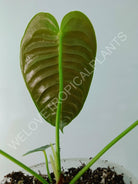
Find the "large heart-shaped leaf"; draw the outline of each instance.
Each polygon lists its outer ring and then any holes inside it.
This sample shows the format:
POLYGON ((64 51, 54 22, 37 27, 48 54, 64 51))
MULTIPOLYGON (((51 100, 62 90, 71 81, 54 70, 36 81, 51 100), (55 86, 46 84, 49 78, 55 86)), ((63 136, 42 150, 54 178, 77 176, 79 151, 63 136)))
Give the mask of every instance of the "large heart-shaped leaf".
POLYGON ((61 129, 72 121, 79 113, 82 108, 88 93, 92 78, 94 69, 94 62, 96 54, 96 39, 94 30, 92 25, 88 18, 82 13, 78 11, 74 11, 67 14, 63 19, 59 28, 58 24, 56 20, 51 14, 47 13, 39 13, 33 17, 27 27, 21 42, 21 51, 20 56, 21 64, 21 68, 25 82, 35 104, 38 110, 46 121, 55 126, 56 113, 57 107, 58 98, 62 98, 62 107, 60 119, 60 127, 61 129))

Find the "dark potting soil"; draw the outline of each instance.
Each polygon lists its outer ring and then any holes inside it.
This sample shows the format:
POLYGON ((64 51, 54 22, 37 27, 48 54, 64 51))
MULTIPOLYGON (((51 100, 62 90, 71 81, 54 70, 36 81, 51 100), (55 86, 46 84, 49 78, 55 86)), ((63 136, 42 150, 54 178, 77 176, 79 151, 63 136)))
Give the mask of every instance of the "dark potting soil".
MULTIPOLYGON (((113 168, 112 169, 108 167, 109 168, 100 168, 100 167, 93 171, 91 169, 87 170, 84 174, 75 184, 125 184, 123 180, 123 174, 119 174, 119 175, 115 172, 113 168)), ((5 176, 5 177, 7 181, 2 182, 1 184, 42 184, 37 179, 32 176, 26 175, 24 173, 20 172, 12 172, 12 173, 5 176)), ((66 171, 65 172, 63 169, 62 174, 59 184, 69 184, 69 183, 74 176, 85 166, 83 165, 77 168, 71 168, 66 171)), ((52 184, 56 184, 55 178, 53 173, 51 173, 51 175, 53 182, 52 184)), ((46 175, 43 175, 39 174, 44 178, 49 182, 49 180, 46 175)))

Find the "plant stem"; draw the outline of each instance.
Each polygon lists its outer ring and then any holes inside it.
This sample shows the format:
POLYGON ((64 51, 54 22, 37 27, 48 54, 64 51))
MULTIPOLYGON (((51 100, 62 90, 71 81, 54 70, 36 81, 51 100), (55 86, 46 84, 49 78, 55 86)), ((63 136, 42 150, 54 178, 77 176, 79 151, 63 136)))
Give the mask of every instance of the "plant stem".
POLYGON ((46 180, 35 172, 25 165, 11 156, 5 152, 1 150, 0 149, 0 154, 7 158, 22 168, 31 174, 41 182, 44 184, 49 184, 46 180))
POLYGON ((43 152, 44 154, 46 166, 47 173, 50 183, 52 183, 52 180, 49 169, 47 155, 45 149, 43 152))
POLYGON ((60 31, 59 34, 59 90, 58 103, 57 107, 56 120, 56 154, 57 160, 56 158, 57 163, 56 163, 58 174, 58 180, 60 177, 61 171, 61 167, 60 152, 60 136, 59 138, 60 131, 59 133, 60 129, 60 122, 62 102, 62 98, 63 94, 62 96, 63 86, 63 80, 62 65, 62 35, 60 31))
POLYGON ((81 170, 80 171, 71 181, 69 184, 73 184, 87 171, 100 157, 108 150, 117 142, 129 132, 138 125, 138 121, 135 122, 120 134, 115 138, 106 146, 89 162, 85 167, 81 170))

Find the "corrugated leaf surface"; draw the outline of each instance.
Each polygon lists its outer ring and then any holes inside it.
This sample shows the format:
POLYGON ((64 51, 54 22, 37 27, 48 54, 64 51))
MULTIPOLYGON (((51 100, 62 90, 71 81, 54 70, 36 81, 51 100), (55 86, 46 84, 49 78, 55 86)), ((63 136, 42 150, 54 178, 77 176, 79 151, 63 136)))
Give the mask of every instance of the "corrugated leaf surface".
POLYGON ((94 69, 94 61, 96 54, 96 39, 93 27, 91 23, 87 17, 83 13, 76 11, 67 14, 63 19, 61 24, 60 29, 56 20, 51 14, 47 13, 40 13, 34 16, 28 25, 24 34, 23 38, 21 42, 21 51, 20 56, 21 64, 21 68, 25 82, 35 104, 41 114, 45 120, 47 120, 50 124, 55 125, 57 105, 58 98, 62 97, 62 112, 61 117, 60 128, 62 129, 74 119, 79 113, 82 108, 88 93, 92 78, 94 69), (64 90, 60 91, 59 90, 60 83, 62 83, 63 89, 64 90), (59 63, 61 64, 62 70, 59 69, 59 63), (62 81, 60 77, 61 77, 62 75, 62 81))

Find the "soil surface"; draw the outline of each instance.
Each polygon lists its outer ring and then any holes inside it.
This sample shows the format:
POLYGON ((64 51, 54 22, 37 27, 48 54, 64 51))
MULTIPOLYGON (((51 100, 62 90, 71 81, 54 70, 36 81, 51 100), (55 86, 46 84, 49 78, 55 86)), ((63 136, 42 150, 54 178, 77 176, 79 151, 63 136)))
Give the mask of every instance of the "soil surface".
MULTIPOLYGON (((74 184, 125 184, 123 180, 123 174, 121 174, 117 175, 117 174, 112 167, 112 169, 108 167, 109 168, 100 168, 100 167, 93 171, 90 169, 85 172, 85 174, 74 184)), ((20 172, 13 172, 10 174, 6 175, 4 180, 0 183, 3 184, 41 184, 41 182, 40 182, 32 176, 26 175, 24 173, 20 172)), ((83 165, 77 168, 71 168, 66 171, 65 172, 63 169, 62 174, 59 184, 69 184, 69 183, 74 176, 85 166, 83 165)), ((52 184, 56 184, 55 178, 53 173, 51 173, 51 175, 53 182, 52 184)), ((50 183, 49 180, 46 175, 41 175, 41 172, 40 175, 44 178, 50 183)))

